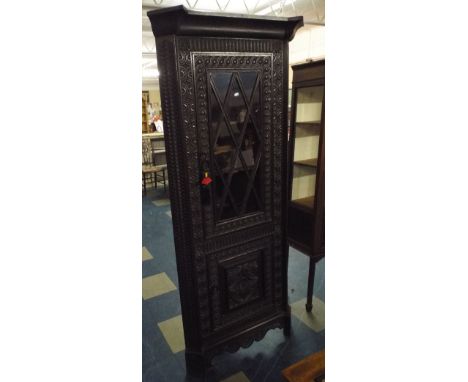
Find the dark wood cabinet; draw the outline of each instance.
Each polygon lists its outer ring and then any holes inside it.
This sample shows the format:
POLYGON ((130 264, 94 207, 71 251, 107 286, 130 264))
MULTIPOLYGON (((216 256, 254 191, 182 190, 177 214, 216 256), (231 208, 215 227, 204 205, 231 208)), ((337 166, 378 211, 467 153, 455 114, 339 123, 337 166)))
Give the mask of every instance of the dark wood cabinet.
POLYGON ((213 356, 224 351, 234 351, 264 337, 268 329, 283 328, 287 335, 290 328, 290 311, 287 294, 287 274, 288 246, 286 234, 288 193, 287 131, 288 43, 302 23, 302 17, 288 19, 249 17, 192 12, 178 6, 148 12, 156 40, 162 107, 165 124, 166 150, 183 323, 185 336, 187 371, 192 374, 202 374, 213 356))
POLYGON ((306 254, 310 257, 310 263, 306 309, 312 311, 312 299, 315 265, 325 254, 325 60, 292 66, 293 71, 291 115, 291 129, 289 149, 290 198, 288 222, 288 239, 291 246, 306 254))

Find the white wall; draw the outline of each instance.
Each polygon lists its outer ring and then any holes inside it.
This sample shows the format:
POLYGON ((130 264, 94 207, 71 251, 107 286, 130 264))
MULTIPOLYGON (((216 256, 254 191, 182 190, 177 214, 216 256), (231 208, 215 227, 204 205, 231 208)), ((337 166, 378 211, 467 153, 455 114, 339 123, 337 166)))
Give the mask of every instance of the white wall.
MULTIPOLYGON (((325 47, 324 43, 325 31, 325 27, 321 26, 314 26, 306 25, 298 30, 293 40, 289 44, 289 59, 290 65, 293 65, 311 59, 315 60, 325 58, 325 47)), ((150 91, 150 102, 156 102, 160 104, 159 93, 159 84, 156 80, 144 79, 142 89, 150 91)), ((289 70, 289 86, 291 89, 292 75, 292 70, 290 66, 289 70)))
POLYGON ((321 26, 304 26, 298 30, 293 40, 289 44, 289 59, 291 64, 302 62, 308 59, 320 59, 325 57, 324 37, 325 27, 321 26))
MULTIPOLYGON (((293 40, 289 44, 289 59, 290 65, 292 65, 303 62, 309 59, 317 60, 325 58, 325 26, 314 26, 306 25, 298 30, 293 40)), ((289 73, 289 87, 291 87, 292 77, 292 70, 290 66, 289 73)))

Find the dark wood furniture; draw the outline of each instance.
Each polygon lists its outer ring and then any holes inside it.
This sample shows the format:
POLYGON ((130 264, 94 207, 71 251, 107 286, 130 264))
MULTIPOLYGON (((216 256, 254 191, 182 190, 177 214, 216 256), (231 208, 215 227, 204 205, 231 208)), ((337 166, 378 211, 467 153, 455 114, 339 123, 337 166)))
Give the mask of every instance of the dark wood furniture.
POLYGON ((312 308, 312 297, 316 262, 325 256, 325 111, 325 61, 321 60, 293 66, 293 80, 291 112, 291 129, 289 149, 290 177, 290 197, 288 227, 288 240, 291 246, 304 253, 310 257, 306 310, 310 312, 312 308))
POLYGON ((197 13, 178 6, 148 12, 156 40, 162 106, 164 118, 171 204, 185 340, 187 371, 191 374, 203 374, 212 357, 223 351, 234 351, 264 337, 267 331, 274 328, 283 328, 286 335, 290 330, 290 310, 287 293, 288 244, 286 235, 288 194, 287 137, 288 42, 303 22, 301 17, 287 19, 279 18, 242 17, 238 15, 197 13))

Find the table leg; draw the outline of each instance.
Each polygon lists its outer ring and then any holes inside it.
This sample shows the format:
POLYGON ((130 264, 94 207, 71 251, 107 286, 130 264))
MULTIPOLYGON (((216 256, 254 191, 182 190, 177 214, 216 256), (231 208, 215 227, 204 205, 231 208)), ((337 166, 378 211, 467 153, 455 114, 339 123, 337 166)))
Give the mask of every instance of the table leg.
POLYGON ((310 257, 309 269, 308 282, 307 296, 306 307, 306 311, 311 313, 312 309, 312 300, 314 283, 315 273, 315 265, 316 265, 315 261, 311 258, 310 257))

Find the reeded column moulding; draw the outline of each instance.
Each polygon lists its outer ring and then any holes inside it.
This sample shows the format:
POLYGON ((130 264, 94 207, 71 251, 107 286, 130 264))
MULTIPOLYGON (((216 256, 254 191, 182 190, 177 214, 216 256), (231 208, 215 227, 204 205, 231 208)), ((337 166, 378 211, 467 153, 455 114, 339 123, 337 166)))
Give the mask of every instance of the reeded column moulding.
POLYGON ((264 337, 268 329, 283 328, 287 336, 290 330, 290 310, 287 297, 287 277, 288 245, 286 239, 288 186, 287 137, 288 43, 303 23, 302 17, 286 18, 243 17, 236 15, 192 12, 178 6, 148 12, 156 42, 163 116, 164 120, 172 215, 186 349, 187 372, 196 375, 203 374, 212 357, 223 351, 234 351, 264 337))

